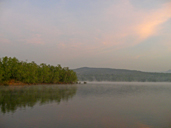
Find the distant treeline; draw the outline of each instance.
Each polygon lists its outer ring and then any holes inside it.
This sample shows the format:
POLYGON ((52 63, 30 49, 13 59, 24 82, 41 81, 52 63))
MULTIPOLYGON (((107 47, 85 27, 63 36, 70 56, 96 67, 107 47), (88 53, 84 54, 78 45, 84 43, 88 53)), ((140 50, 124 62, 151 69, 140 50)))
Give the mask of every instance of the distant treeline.
POLYGON ((73 70, 77 73, 78 79, 78 80, 83 81, 126 81, 130 82, 134 81, 143 82, 171 82, 171 73, 156 73, 144 72, 133 70, 116 69, 102 68, 89 68, 85 67, 83 68, 75 69, 73 70))
POLYGON ((20 61, 17 58, 13 57, 14 58, 9 57, 5 56, 7 57, 0 58, 0 84, 7 84, 7 85, 12 81, 17 81, 28 84, 36 84, 43 83, 47 84, 51 83, 55 84, 60 83, 72 83, 77 82, 77 76, 75 72, 73 70, 69 70, 69 67, 63 68, 59 65, 57 66, 47 65, 43 63, 39 65, 38 65, 33 61, 29 63, 28 62, 20 61))

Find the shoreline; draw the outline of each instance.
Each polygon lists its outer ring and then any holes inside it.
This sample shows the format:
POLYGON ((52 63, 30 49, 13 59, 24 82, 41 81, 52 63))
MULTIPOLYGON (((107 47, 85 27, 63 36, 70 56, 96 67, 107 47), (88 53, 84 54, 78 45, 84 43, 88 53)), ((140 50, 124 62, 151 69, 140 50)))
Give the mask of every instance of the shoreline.
POLYGON ((64 84, 75 84, 78 82, 73 83, 75 82, 67 83, 63 82, 53 83, 29 83, 31 84, 27 83, 24 83, 20 81, 17 81, 13 79, 12 80, 4 82, 5 83, 0 83, 0 86, 25 86, 38 85, 48 85, 52 84, 50 85, 55 84, 59 85, 64 84))

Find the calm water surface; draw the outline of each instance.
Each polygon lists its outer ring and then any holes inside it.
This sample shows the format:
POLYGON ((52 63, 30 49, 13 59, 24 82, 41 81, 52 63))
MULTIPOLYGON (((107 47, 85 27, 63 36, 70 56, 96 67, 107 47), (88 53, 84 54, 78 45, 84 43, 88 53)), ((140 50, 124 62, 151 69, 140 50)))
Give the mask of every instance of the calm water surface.
POLYGON ((89 83, 85 85, 47 85, 20 87, 0 87, 0 128, 68 128, 171 128, 171 83, 110 83, 89 83))

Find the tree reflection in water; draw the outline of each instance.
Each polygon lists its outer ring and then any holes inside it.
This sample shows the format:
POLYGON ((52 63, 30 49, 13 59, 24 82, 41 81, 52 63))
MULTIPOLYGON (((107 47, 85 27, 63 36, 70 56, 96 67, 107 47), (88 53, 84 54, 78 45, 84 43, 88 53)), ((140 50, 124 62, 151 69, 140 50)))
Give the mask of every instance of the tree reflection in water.
POLYGON ((49 103, 54 102, 59 103, 62 101, 67 101, 75 95, 77 90, 77 87, 72 85, 44 85, 38 86, 39 85, 35 86, 17 87, 0 87, 0 102, 1 112, 3 113, 12 112, 14 113, 17 108, 33 107, 36 103, 39 103, 40 105, 49 103))

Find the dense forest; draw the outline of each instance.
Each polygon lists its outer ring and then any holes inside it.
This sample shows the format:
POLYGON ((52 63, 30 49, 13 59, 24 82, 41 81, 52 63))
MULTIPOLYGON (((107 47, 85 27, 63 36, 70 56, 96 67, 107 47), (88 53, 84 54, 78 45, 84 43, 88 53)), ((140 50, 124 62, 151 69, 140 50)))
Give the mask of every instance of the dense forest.
POLYGON ((58 66, 47 65, 43 63, 39 65, 38 65, 33 61, 29 63, 28 62, 20 61, 17 58, 13 57, 14 58, 9 57, 5 56, 7 57, 0 58, 0 85, 9 85, 12 81, 12 83, 25 84, 46 84, 53 83, 51 84, 69 83, 73 83, 77 82, 77 77, 75 72, 67 67, 62 68, 59 64, 58 66))
POLYGON ((118 69, 102 68, 92 68, 84 67, 82 68, 74 69, 77 75, 79 80, 82 81, 126 81, 130 82, 134 81, 143 82, 171 82, 171 73, 155 73, 145 72, 133 70, 118 69))

